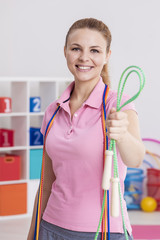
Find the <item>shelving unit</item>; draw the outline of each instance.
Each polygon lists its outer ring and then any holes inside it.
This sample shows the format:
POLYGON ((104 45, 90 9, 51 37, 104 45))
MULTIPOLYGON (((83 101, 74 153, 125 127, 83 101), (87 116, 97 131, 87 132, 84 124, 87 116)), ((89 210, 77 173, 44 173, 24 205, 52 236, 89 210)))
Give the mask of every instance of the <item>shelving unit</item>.
POLYGON ((0 147, 0 155, 5 153, 10 154, 15 154, 21 156, 21 179, 13 181, 0 181, 0 185, 5 185, 27 183, 27 213, 19 215, 0 216, 0 220, 14 218, 18 218, 31 215, 33 204, 35 195, 39 184, 39 179, 30 179, 30 155, 31 151, 36 150, 42 150, 43 146, 41 145, 34 146, 30 146, 30 133, 29 131, 30 127, 36 127, 40 128, 45 110, 48 105, 59 97, 61 93, 67 86, 71 81, 71 80, 64 78, 40 78, 30 77, 22 78, 0 77, 0 97, 10 97, 12 100, 12 113, 0 113, 0 128, 10 129, 14 130, 14 147, 0 147), (30 97, 37 97, 38 95, 41 99, 41 112, 30 112, 30 108, 29 103, 30 97))

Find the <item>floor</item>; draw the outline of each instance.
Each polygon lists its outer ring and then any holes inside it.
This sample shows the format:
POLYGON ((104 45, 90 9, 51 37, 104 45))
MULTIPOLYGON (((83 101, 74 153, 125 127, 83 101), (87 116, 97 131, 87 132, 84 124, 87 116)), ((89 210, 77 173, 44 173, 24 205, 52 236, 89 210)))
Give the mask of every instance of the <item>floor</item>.
MULTIPOLYGON (((145 240, 149 239, 151 240, 155 239, 160 240, 160 212, 148 213, 141 212, 137 211, 129 211, 129 215, 131 222, 133 226, 133 235, 135 240, 145 240)), ((23 217, 19 218, 10 220, 0 220, 0 240, 26 240, 27 235, 30 223, 30 218, 23 217)))

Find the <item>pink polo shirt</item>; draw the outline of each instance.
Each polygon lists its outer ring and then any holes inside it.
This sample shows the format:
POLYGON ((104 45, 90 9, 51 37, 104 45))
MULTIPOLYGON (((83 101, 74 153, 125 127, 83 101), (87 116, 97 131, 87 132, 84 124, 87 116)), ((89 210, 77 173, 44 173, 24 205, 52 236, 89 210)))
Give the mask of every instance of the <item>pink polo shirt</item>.
MULTIPOLYGON (((101 210, 103 196, 101 187, 103 167, 103 138, 101 115, 102 103, 102 99, 104 88, 104 84, 101 78, 88 98, 84 103, 81 108, 77 110, 72 119, 70 114, 69 101, 63 103, 69 96, 74 85, 73 81, 58 100, 50 104, 46 110, 42 125, 41 131, 44 135, 47 124, 57 107, 57 104, 60 103, 60 109, 57 114, 46 141, 46 150, 52 161, 53 168, 56 178, 52 186, 51 194, 47 206, 43 215, 43 219, 51 223, 61 227, 75 231, 92 232, 96 232, 98 226, 101 210)), ((120 216, 116 218, 111 217, 111 232, 123 232, 121 213, 120 216)), ((124 186, 123 182, 126 175, 126 167, 123 163, 118 152, 119 173, 122 192, 124 192, 124 186)), ((107 115, 111 107, 116 107, 116 92, 110 89, 107 101, 106 107, 107 115)), ((128 217, 125 201, 123 201, 123 206, 126 226, 129 233, 131 234, 131 228, 128 217)), ((132 102, 123 108, 123 110, 131 109, 136 110, 132 102)), ((124 94, 122 101, 123 102, 127 100, 128 96, 124 94)))

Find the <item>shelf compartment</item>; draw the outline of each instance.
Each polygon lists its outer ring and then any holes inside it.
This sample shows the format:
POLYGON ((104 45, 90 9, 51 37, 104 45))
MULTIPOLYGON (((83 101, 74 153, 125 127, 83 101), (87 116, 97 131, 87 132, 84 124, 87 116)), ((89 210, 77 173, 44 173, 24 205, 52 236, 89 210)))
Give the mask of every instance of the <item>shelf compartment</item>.
POLYGON ((30 179, 40 179, 41 168, 42 162, 43 149, 31 149, 30 152, 30 179))
POLYGON ((30 115, 30 127, 42 128, 41 127, 43 119, 43 115, 30 115))
POLYGON ((23 146, 27 145, 27 130, 26 132, 27 126, 27 118, 25 117, 12 117, 11 120, 11 130, 12 128, 15 132, 14 140, 15 146, 23 146))
POLYGON ((56 100, 56 97, 57 83, 53 81, 53 82, 42 81, 38 82, 36 81, 32 81, 34 82, 30 83, 29 92, 30 97, 40 97, 41 101, 41 112, 45 111, 45 110, 49 104, 55 100, 56 100))
POLYGON ((27 82, 12 82, 11 86, 11 90, 12 106, 12 112, 27 112, 27 105, 28 107, 27 103, 26 98, 27 100, 27 82))

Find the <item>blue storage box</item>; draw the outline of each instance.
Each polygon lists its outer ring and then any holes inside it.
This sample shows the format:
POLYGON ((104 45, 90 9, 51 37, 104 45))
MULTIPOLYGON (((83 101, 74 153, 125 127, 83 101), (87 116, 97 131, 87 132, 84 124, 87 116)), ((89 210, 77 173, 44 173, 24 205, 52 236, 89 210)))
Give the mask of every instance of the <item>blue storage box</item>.
POLYGON ((40 128, 38 128, 30 127, 30 146, 44 145, 43 144, 43 136, 40 131, 40 128))
POLYGON ((31 150, 30 151, 30 179, 40 179, 41 169, 42 161, 43 149, 33 149, 31 150))
POLYGON ((30 97, 30 112, 40 112, 41 110, 41 98, 39 97, 30 97))
POLYGON ((125 186, 124 198, 126 202, 128 211, 129 210, 132 209, 140 209, 140 203, 142 198, 143 190, 143 186, 144 172, 142 169, 134 168, 128 168, 127 170, 127 174, 124 182, 125 186))

